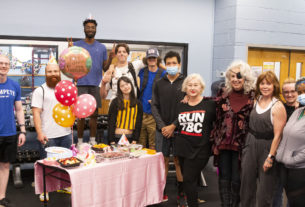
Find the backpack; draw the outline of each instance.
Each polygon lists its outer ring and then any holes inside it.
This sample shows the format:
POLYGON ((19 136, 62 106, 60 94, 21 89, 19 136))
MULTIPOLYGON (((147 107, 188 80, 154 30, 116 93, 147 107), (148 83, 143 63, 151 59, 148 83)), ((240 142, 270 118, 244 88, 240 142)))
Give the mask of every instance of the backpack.
MULTIPOLYGON (((144 70, 143 79, 142 86, 140 92, 138 96, 138 99, 140 99, 143 94, 145 88, 146 88, 148 81, 149 71, 148 67, 146 67, 142 70, 144 70)), ((157 73, 154 78, 153 83, 153 87, 151 88, 153 88, 156 81, 159 80, 164 70, 165 69, 158 68, 157 73)))

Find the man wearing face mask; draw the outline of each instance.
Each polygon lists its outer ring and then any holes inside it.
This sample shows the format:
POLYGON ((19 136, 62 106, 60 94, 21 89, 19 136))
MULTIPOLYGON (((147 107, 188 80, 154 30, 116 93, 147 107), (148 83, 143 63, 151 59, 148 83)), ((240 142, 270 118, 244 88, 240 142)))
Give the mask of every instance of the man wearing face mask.
MULTIPOLYGON (((162 78, 156 82, 153 90, 151 110, 154 117, 157 125, 156 136, 156 151, 163 153, 165 162, 166 176, 167 177, 169 165, 169 157, 172 153, 174 157, 174 162, 176 170, 176 175, 178 183, 178 202, 180 202, 180 198, 183 198, 185 202, 182 184, 183 180, 179 163, 178 158, 176 155, 174 143, 175 143, 175 136, 174 131, 176 127, 177 123, 177 108, 178 104, 183 98, 185 94, 181 90, 184 79, 183 75, 180 72, 180 64, 181 60, 180 56, 177 52, 171 51, 165 55, 164 60, 167 74, 162 78)), ((164 189, 164 194, 163 201, 167 201, 168 197, 164 189)))
MULTIPOLYGON (((46 143, 49 146, 58 146, 68 148, 72 145, 72 139, 71 128, 67 127, 63 127, 57 124, 52 117, 52 111, 54 107, 58 102, 55 96, 54 90, 56 85, 61 79, 61 75, 59 67, 56 62, 56 61, 52 54, 50 60, 45 69, 45 73, 46 83, 43 84, 34 91, 32 97, 32 103, 31 103, 34 121, 34 125, 36 130, 38 140, 41 144, 41 158, 46 158, 46 153, 43 147, 46 143)), ((41 201, 43 201, 43 195, 40 196, 41 201)), ((48 194, 47 199, 48 201, 48 194)))

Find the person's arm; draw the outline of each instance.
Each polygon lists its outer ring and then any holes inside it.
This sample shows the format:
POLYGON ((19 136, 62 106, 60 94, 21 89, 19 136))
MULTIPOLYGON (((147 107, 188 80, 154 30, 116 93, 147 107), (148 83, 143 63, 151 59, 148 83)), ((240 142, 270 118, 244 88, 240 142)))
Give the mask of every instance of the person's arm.
POLYGON ((151 108, 152 114, 156 122, 157 128, 161 130, 162 128, 166 126, 161 116, 159 111, 160 107, 158 91, 158 82, 156 82, 155 86, 152 93, 152 97, 151 108))
MULTIPOLYGON (((106 72, 110 66, 112 62, 113 57, 114 59, 115 53, 115 43, 114 43, 111 51, 110 51, 108 59, 103 61, 103 71, 106 72)), ((106 52, 106 57, 107 55, 107 50, 106 52)))
POLYGON ((45 135, 42 130, 42 124, 41 117, 42 109, 37 107, 32 107, 33 116, 35 129, 37 134, 37 138, 40 143, 45 144, 46 144, 47 141, 48 143, 48 139, 45 135))
POLYGON ((143 109, 142 105, 139 100, 137 104, 138 108, 138 111, 136 121, 135 128, 133 134, 133 141, 138 142, 140 135, 142 123, 143 115, 143 109))
POLYGON ((110 144, 113 144, 114 140, 116 125, 116 120, 118 111, 117 106, 117 98, 115 98, 111 103, 109 108, 108 117, 108 140, 110 144))
POLYGON ((136 75, 138 75, 140 70, 145 67, 147 66, 143 63, 143 60, 136 60, 132 62, 132 64, 135 70, 136 75))
POLYGON ((26 139, 25 132, 26 134, 25 124, 24 113, 22 105, 22 102, 20 101, 15 101, 15 106, 17 121, 20 126, 20 131, 24 133, 20 133, 18 137, 18 144, 19 148, 21 146, 25 143, 26 139))
MULTIPOLYGON (((272 107, 273 126, 274 130, 274 136, 269 153, 269 155, 274 156, 276 155, 276 152, 279 144, 281 140, 282 133, 284 126, 285 126, 287 117, 284 105, 279 101, 272 107)), ((268 156, 265 161, 263 167, 263 168, 265 172, 270 168, 272 167, 274 160, 270 157, 268 156)))
POLYGON ((109 70, 108 70, 104 73, 103 78, 101 82, 100 93, 101 98, 104 99, 107 97, 110 87, 109 86, 110 83, 114 72, 114 65, 110 65, 109 70))

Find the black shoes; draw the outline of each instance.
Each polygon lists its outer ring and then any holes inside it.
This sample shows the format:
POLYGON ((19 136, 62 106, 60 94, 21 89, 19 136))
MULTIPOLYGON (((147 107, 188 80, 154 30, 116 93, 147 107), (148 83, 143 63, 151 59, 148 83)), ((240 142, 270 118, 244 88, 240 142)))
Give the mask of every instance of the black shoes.
POLYGON ((2 198, 4 199, 0 200, 0 206, 3 207, 1 206, 6 207, 15 207, 15 205, 10 202, 7 198, 2 198))

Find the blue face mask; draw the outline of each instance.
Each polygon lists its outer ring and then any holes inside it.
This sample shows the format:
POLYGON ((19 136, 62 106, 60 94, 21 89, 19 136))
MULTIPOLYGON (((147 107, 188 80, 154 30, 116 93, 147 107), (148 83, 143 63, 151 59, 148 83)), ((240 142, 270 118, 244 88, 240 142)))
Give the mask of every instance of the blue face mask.
POLYGON ((168 74, 173 76, 177 74, 178 72, 178 66, 168 66, 167 68, 166 66, 166 71, 168 74))
POLYGON ((297 100, 301 105, 305 106, 305 94, 300 94, 302 95, 299 95, 297 100))

